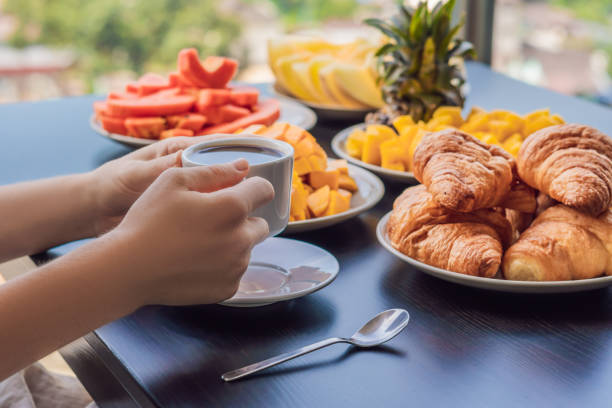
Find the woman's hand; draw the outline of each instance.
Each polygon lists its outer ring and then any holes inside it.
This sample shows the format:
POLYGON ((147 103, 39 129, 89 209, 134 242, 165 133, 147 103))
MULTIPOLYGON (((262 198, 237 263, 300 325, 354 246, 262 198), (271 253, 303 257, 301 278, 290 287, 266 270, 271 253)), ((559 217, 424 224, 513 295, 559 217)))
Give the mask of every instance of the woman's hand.
POLYGON ((164 172, 131 207, 118 227, 104 237, 106 241, 115 240, 113 247, 120 248, 113 256, 125 257, 126 262, 125 277, 141 305, 152 304, 181 305, 199 303, 215 303, 233 296, 249 261, 251 249, 268 236, 268 226, 264 219, 248 217, 253 210, 272 200, 274 193, 272 186, 267 180, 255 177, 242 181, 248 172, 248 164, 244 159, 232 163, 214 166, 170 169, 164 172))
POLYGON ((96 236, 116 227, 130 207, 161 173, 170 168, 181 166, 181 152, 188 147, 204 140, 210 140, 210 136, 202 137, 176 137, 154 143, 103 165, 88 175, 93 192, 95 210, 94 232, 96 236))

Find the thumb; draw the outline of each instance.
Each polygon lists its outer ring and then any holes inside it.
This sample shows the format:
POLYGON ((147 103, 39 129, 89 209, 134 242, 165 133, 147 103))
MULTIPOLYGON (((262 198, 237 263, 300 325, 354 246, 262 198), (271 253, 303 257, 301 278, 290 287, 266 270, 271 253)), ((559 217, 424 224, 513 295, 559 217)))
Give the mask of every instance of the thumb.
POLYGON ((245 178, 248 173, 249 166, 247 160, 240 159, 233 162, 217 165, 191 167, 183 169, 181 180, 185 187, 190 190, 205 193, 216 191, 235 185, 245 178))

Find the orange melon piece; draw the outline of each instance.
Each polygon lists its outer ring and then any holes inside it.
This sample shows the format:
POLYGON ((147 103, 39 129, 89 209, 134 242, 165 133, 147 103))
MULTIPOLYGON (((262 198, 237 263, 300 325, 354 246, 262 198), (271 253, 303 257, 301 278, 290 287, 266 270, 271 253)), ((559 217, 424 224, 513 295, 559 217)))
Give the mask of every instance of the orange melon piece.
POLYGON ((295 159, 294 162, 294 169, 299 176, 303 176, 311 172, 312 171, 312 167, 307 157, 300 157, 302 158, 295 159))
POLYGON ((342 194, 338 191, 334 190, 330 191, 329 204, 323 216, 335 215, 341 213, 350 209, 350 195, 347 200, 346 195, 342 194))
POLYGON ((166 120, 161 117, 146 117, 144 118, 127 118, 125 121, 125 126, 127 129, 129 135, 137 138, 154 139, 158 139, 163 131, 166 129, 166 120))
POLYGON ((340 173, 341 174, 348 175, 348 164, 346 160, 342 159, 330 159, 332 160, 328 160, 328 167, 332 169, 337 169, 340 173))
POLYGON ((312 193, 308 196, 307 200, 307 204, 308 208, 315 217, 318 217, 325 213, 329 205, 330 201, 330 190, 329 186, 325 185, 312 193))
POLYGON ((313 155, 308 156, 308 161, 310 162, 312 170, 315 171, 322 171, 326 170, 327 166, 327 162, 326 158, 323 158, 315 154, 311 154, 313 155))
POLYGON ((338 185, 339 189, 342 189, 347 190, 350 192, 354 192, 358 191, 358 187, 354 179, 348 175, 346 174, 340 174, 339 179, 338 185))
POLYGON ((293 125, 287 124, 288 126, 280 140, 284 141, 290 144, 295 147, 301 140, 307 136, 308 132, 301 128, 293 125))
POLYGON ((316 171, 312 171, 309 175, 309 183, 313 188, 317 189, 322 187, 326 185, 330 187, 330 189, 334 190, 338 190, 340 174, 339 170, 333 169, 332 170, 316 171))
POLYGON ((184 136, 192 136, 194 135, 194 131, 190 129, 172 128, 174 129, 169 129, 161 132, 159 139, 161 140, 173 137, 184 136))

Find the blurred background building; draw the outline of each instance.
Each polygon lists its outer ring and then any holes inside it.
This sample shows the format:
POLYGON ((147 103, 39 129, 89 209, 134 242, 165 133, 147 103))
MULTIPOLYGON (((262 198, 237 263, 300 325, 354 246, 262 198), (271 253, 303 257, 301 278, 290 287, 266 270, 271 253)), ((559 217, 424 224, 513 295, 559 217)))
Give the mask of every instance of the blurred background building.
MULTIPOLYGON (((144 72, 168 72, 175 69, 177 51, 184 47, 197 47, 202 55, 228 55, 241 60, 240 80, 259 82, 271 81, 273 77, 267 66, 266 39, 289 32, 324 32, 327 37, 341 41, 368 34, 368 29, 359 23, 366 17, 389 15, 394 9, 394 0, 234 0, 212 1, 155 0, 0 0, 0 103, 61 97, 91 93, 103 93, 120 88, 144 72)), ((486 4, 491 12, 467 19, 466 33, 484 32, 490 46, 490 63, 494 69, 524 81, 568 94, 578 95, 606 104, 612 104, 611 65, 612 47, 612 0, 465 0, 458 2, 459 12, 473 13, 474 4, 486 4)))

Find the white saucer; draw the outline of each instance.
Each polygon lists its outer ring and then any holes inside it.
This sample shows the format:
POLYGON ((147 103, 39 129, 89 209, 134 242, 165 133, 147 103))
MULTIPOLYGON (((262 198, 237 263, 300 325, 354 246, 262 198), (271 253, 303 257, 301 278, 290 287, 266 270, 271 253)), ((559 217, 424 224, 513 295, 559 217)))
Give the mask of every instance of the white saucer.
POLYGON ((237 307, 253 307, 262 306, 277 302, 301 297, 322 289, 333 281, 339 272, 339 264, 335 257, 321 248, 307 243, 290 239, 276 238, 269 238, 254 248, 252 252, 250 264, 242 279, 237 293, 231 298, 219 304, 237 307))
POLYGON ((377 226, 377 236, 378 240, 383 247, 398 258, 409 264, 416 269, 432 276, 461 285, 502 292, 519 293, 545 294, 578 292, 585 291, 607 287, 612 285, 612 276, 599 277, 589 279, 566 281, 543 281, 545 282, 507 280, 500 278, 487 278, 467 275, 446 270, 423 263, 404 254, 393 248, 388 238, 386 231, 386 225, 391 214, 390 212, 381 218, 377 226))
POLYGON ((333 137, 331 144, 332 149, 337 156, 346 160, 351 163, 369 170, 384 179, 391 181, 397 181, 411 183, 418 183, 412 172, 407 172, 387 169, 380 166, 366 163, 349 155, 346 149, 346 140, 353 131, 359 129, 364 130, 366 126, 364 123, 361 123, 342 130, 333 137))
MULTIPOLYGON (((279 99, 280 105, 280 116, 278 121, 282 122, 286 122, 304 129, 309 130, 313 128, 317 121, 317 116, 311 109, 297 102, 291 100, 279 99)), ((158 141, 157 139, 146 139, 112 133, 107 132, 96 119, 93 113, 90 118, 90 127, 95 131, 101 135, 128 146, 135 147, 140 147, 148 145, 158 141)))

